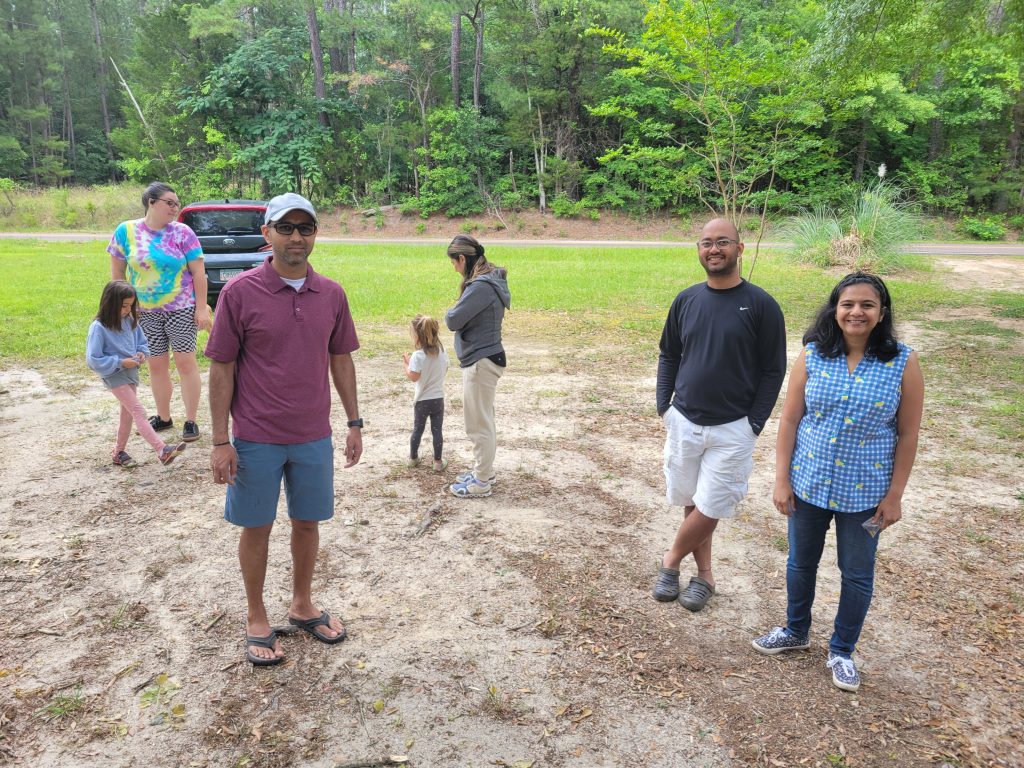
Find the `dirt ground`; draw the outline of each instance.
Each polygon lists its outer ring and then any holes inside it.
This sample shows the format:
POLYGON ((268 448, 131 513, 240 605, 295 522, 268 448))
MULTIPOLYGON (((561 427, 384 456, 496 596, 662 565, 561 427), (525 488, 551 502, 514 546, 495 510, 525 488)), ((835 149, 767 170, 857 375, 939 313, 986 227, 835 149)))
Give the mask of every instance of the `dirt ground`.
MULTIPOLYGON (((376 236, 399 238, 441 238, 447 240, 460 231, 480 238, 495 237, 503 239, 631 240, 670 241, 697 239, 701 225, 711 216, 705 212, 699 212, 690 217, 665 214, 653 214, 642 219, 610 211, 602 212, 598 220, 584 216, 573 218, 559 218, 532 210, 504 213, 500 219, 491 214, 469 217, 450 218, 438 215, 424 219, 415 214, 403 214, 396 208, 389 208, 378 212, 340 209, 322 216, 321 231, 326 236, 351 237, 376 236)), ((750 224, 754 226, 756 217, 750 217, 750 224)))
MULTIPOLYGON (((171 467, 161 468, 135 435, 129 448, 146 463, 130 472, 109 465, 115 402, 97 382, 78 372, 49 368, 0 371, 0 603, 6 629, 0 648, 0 765, 50 766, 560 766, 657 768, 742 766, 1024 766, 1024 619, 1024 457, 949 405, 973 383, 930 380, 919 458, 904 503, 904 521, 882 535, 874 600, 857 654, 865 682, 857 695, 836 690, 824 665, 839 585, 832 542, 823 557, 810 651, 769 658, 754 653, 749 641, 785 619, 785 524, 770 505, 775 420, 758 442, 754 475, 739 519, 721 525, 714 541, 718 594, 699 615, 648 597, 656 560, 676 529, 679 512, 664 503, 661 471, 662 429, 653 409, 656 338, 642 357, 624 356, 605 332, 565 338, 512 312, 505 327, 511 366, 498 387, 499 482, 491 499, 455 500, 444 487, 471 456, 461 425, 460 381, 454 370, 447 381, 446 475, 405 467, 412 389, 401 377, 398 333, 367 327, 357 362, 367 450, 359 467, 337 471, 337 517, 323 527, 315 589, 320 603, 345 619, 351 638, 333 647, 296 635, 285 637, 286 664, 257 670, 242 660, 244 604, 235 555, 237 533, 222 520, 223 490, 208 480, 208 434, 171 467)), ((274 621, 284 621, 289 594, 287 531, 277 529, 272 540, 266 597, 274 621)), ((902 329, 923 356, 949 341, 923 324, 902 329)), ((344 414, 336 407, 333 425, 342 434, 344 414)))

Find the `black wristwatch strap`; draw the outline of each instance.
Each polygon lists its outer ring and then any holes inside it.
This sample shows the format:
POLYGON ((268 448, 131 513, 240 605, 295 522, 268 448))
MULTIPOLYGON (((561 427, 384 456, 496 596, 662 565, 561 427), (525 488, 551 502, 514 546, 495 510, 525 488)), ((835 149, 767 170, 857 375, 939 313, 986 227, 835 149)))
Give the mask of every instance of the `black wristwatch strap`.
POLYGON ((348 421, 346 425, 350 428, 356 427, 363 428, 364 424, 362 418, 357 418, 348 421))

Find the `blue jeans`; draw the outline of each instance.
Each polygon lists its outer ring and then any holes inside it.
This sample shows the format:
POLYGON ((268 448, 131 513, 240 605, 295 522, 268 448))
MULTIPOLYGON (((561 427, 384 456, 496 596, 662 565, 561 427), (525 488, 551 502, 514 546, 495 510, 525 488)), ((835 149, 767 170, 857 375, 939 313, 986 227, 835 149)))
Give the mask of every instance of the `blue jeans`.
POLYGON ((861 526, 864 521, 874 516, 875 509, 855 513, 833 512, 807 503, 798 498, 788 522, 789 555, 787 562, 787 630, 799 638, 807 638, 810 629, 818 566, 823 551, 826 533, 833 518, 835 519, 839 569, 841 573, 841 593, 829 649, 836 654, 850 658, 859 638, 873 593, 874 570, 878 538, 869 535, 861 526))

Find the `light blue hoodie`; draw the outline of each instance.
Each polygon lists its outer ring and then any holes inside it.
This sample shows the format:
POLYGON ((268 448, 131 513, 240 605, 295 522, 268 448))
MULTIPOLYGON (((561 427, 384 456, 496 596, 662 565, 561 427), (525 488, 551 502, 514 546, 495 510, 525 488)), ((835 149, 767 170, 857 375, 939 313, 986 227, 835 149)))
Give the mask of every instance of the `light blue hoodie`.
POLYGON ((138 384, 138 368, 121 368, 121 361, 140 352, 149 357, 149 348, 141 326, 132 326, 131 316, 122 319, 122 328, 118 331, 113 331, 103 326, 98 320, 94 320, 90 325, 87 337, 85 359, 88 366, 102 377, 107 386, 114 387, 129 383, 138 384))

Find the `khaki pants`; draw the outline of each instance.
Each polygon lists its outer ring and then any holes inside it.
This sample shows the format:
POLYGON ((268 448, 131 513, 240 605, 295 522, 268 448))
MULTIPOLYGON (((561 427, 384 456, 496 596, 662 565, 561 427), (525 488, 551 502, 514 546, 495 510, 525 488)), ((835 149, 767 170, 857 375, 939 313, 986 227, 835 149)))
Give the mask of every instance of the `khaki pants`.
POLYGON ((496 433, 494 409, 494 402, 497 383, 505 369, 485 357, 463 370, 463 402, 466 433, 473 446, 474 460, 473 472, 478 479, 486 481, 494 474, 493 463, 496 450, 496 433))

